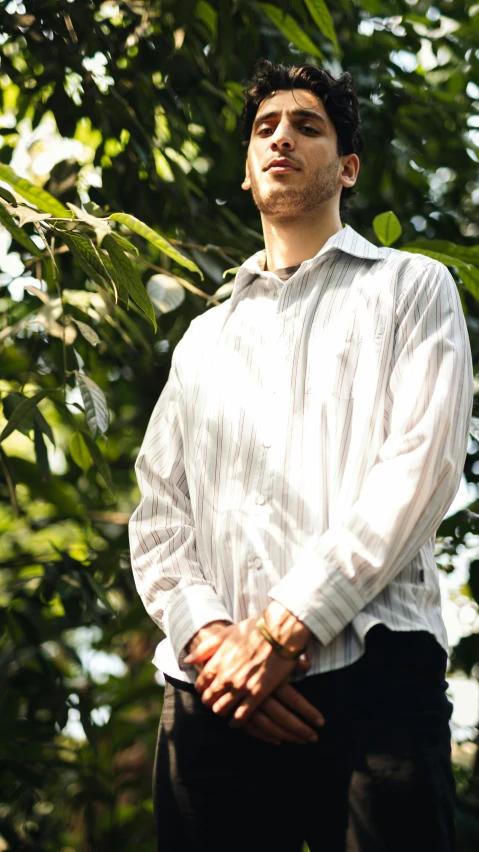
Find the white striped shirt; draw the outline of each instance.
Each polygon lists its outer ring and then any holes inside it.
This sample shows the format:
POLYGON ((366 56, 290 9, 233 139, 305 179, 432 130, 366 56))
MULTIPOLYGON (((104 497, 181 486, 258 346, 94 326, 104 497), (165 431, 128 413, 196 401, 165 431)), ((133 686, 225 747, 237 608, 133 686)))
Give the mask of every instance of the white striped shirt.
POLYGON ((473 392, 470 346, 457 288, 446 266, 424 256, 373 245, 347 226, 332 236, 314 258, 304 261, 286 282, 264 269, 265 250, 255 253, 238 271, 231 299, 195 318, 174 351, 170 375, 152 415, 135 467, 142 498, 130 521, 131 557, 136 586, 149 615, 167 636, 157 648, 153 663, 172 677, 194 682, 195 669, 182 664, 185 646, 198 629, 217 618, 235 622, 260 614, 272 598, 280 602, 313 631, 307 652, 312 664, 309 675, 345 666, 362 656, 366 631, 378 622, 398 631, 429 630, 447 650, 434 552, 435 532, 458 490, 466 452, 473 392))

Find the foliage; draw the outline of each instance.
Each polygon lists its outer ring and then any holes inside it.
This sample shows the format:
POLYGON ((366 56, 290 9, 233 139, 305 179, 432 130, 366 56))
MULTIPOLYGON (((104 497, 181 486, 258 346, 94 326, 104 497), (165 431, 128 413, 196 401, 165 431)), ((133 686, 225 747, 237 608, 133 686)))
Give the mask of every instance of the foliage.
MULTIPOLYGON (((475 365, 479 360, 478 156, 478 6, 456 0, 432 8, 423 0, 341 0, 333 7, 320 0, 260 3, 249 0, 116 1, 0 0, 1 17, 0 230, 7 250, 0 277, 2 419, 0 426, 1 627, 1 732, 0 828, 5 850, 148 850, 154 847, 150 779, 162 694, 151 660, 159 635, 137 598, 128 558, 126 524, 138 497, 132 466, 151 411, 167 377, 172 350, 194 316, 229 296, 234 269, 262 245, 257 213, 248 194, 240 192, 244 158, 238 126, 244 81, 260 56, 288 62, 321 61, 334 73, 348 69, 356 78, 366 140, 359 184, 348 221, 369 239, 439 258, 453 270, 467 316, 475 365)), ((475 502, 442 523, 437 559, 447 571, 466 544, 473 554, 479 509, 475 502)), ((460 771, 460 850, 477 846, 478 765, 460 771)), ((479 659, 478 637, 472 630, 456 647, 453 665, 475 675, 479 659)), ((464 472, 470 484, 479 481, 479 440, 473 439, 464 472)), ((479 602, 476 561, 464 597, 479 602)))

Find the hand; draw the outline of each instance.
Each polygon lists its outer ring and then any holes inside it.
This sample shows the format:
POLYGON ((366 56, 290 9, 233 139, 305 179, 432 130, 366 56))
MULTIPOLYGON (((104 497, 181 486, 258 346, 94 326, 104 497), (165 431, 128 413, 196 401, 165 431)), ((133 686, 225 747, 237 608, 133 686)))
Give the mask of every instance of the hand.
MULTIPOLYGON (((249 722, 245 723, 245 732, 261 740, 278 745, 284 741, 299 743, 314 742, 317 738, 314 729, 325 724, 324 718, 318 710, 298 693, 294 687, 286 683, 279 686, 273 695, 266 699, 261 706, 252 715, 249 722), (309 722, 312 727, 307 726, 298 715, 309 722)), ((200 672, 207 661, 212 657, 226 635, 225 628, 232 626, 227 622, 213 622, 200 630, 190 642, 187 648, 192 655, 195 650, 198 661, 195 667, 200 672)), ((295 670, 305 672, 311 667, 305 653, 296 661, 295 670)))
MULTIPOLYGON (((226 629, 220 645, 197 678, 196 687, 202 695, 202 702, 221 716, 227 715, 234 711, 230 722, 230 726, 241 726, 247 721, 253 712, 280 684, 284 683, 296 664, 294 660, 287 660, 278 655, 264 639, 255 626, 257 619, 252 617, 226 629)), ((204 650, 203 646, 198 646, 195 653, 189 655, 184 662, 195 664, 201 662, 204 650)))
POLYGON ((245 732, 268 743, 279 745, 284 741, 300 744, 311 742, 316 742, 318 738, 315 729, 324 725, 325 721, 324 716, 290 684, 284 683, 256 709, 244 727, 245 732), (309 724, 305 723, 299 716, 303 717, 309 724))
POLYGON ((202 670, 204 664, 216 651, 222 643, 226 629, 232 625, 227 621, 213 621, 199 629, 186 646, 185 650, 189 656, 193 655, 200 649, 199 654, 196 654, 198 661, 195 666, 198 672, 202 670))

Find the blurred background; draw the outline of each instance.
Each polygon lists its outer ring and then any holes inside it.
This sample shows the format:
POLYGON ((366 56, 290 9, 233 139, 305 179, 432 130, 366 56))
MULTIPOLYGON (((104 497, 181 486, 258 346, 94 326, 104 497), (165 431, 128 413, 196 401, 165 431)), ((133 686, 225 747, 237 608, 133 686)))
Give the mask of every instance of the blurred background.
MULTIPOLYGON (((235 268, 262 246, 260 219, 249 195, 240 189, 245 163, 239 123, 244 85, 259 57, 290 63, 315 62, 338 74, 348 69, 356 79, 366 141, 357 193, 345 220, 370 240, 428 254, 447 264, 457 281, 470 334, 475 370, 479 371, 479 3, 455 0, 433 4, 419 0, 277 0, 268 4, 254 0, 104 0, 0 0, 0 597, 0 850, 44 850, 48 852, 149 852, 154 849, 151 772, 162 701, 162 679, 150 661, 161 635, 144 611, 132 581, 126 523, 139 498, 133 466, 152 409, 167 378, 172 351, 193 317, 230 295, 235 268)), ((453 726, 459 852, 479 849, 478 681, 479 677, 479 427, 474 419, 462 486, 438 534, 437 555, 451 652, 450 693, 455 703, 453 726)))

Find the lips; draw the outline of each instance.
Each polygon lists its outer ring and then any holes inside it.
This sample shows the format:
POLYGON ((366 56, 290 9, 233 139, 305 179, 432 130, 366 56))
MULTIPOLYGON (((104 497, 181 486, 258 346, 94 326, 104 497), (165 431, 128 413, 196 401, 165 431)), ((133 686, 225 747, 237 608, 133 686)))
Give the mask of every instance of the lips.
POLYGON ((279 158, 274 160, 267 166, 266 170, 274 173, 281 173, 291 171, 298 170, 298 167, 291 161, 285 158, 279 158))

